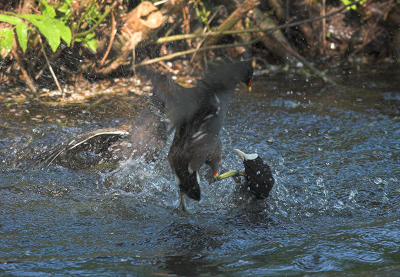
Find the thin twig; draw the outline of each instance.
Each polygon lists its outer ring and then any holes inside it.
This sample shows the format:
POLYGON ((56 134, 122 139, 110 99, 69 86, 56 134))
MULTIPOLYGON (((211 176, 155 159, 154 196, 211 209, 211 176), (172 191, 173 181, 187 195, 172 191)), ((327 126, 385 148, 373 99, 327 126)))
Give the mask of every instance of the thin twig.
POLYGON ((60 86, 56 76, 52 68, 47 56, 45 52, 41 38, 39 36, 39 40, 41 45, 41 49, 42 51, 49 68, 50 71, 60 92, 63 94, 63 92, 60 86))
POLYGON ((38 80, 41 76, 46 68, 47 68, 48 64, 46 63, 43 67, 35 77, 35 80, 38 80))
POLYGON ((390 0, 390 1, 385 11, 383 18, 383 19, 385 22, 390 11, 390 8, 393 2, 393 0, 390 0))
POLYGON ((111 34, 108 47, 106 52, 100 63, 100 66, 104 66, 103 65, 110 51, 115 37, 116 31, 116 23, 114 15, 114 13, 111 13, 112 21, 112 25, 111 34))
POLYGON ((174 74, 178 74, 179 70, 174 70, 169 66, 162 61, 161 61, 158 63, 169 71, 173 73, 174 74))
POLYGON ((22 75, 21 79, 23 80, 34 95, 36 96, 37 92, 37 90, 34 84, 34 83, 25 69, 23 64, 19 56, 17 52, 18 51, 12 50, 11 51, 19 66, 21 71, 22 75))

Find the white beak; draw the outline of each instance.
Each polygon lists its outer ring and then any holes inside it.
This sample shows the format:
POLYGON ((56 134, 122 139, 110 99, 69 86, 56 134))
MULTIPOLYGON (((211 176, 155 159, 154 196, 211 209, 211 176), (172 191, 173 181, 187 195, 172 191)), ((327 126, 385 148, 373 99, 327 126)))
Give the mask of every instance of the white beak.
POLYGON ((253 154, 246 154, 240 150, 238 149, 234 149, 234 150, 238 155, 241 159, 242 161, 249 160, 253 160, 257 158, 258 156, 259 155, 255 153, 253 154))

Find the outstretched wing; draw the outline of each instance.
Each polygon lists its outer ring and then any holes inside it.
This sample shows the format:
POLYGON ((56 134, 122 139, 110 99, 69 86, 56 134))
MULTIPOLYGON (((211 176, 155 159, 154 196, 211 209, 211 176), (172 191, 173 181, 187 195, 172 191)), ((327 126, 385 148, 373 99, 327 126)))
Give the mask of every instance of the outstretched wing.
POLYGON ((125 130, 120 130, 113 128, 105 128, 107 129, 102 129, 80 135, 53 148, 38 155, 35 160, 48 166, 52 164, 57 158, 67 153, 79 152, 86 151, 92 151, 96 153, 100 153, 109 147, 113 143, 119 140, 127 135, 129 133, 125 130))

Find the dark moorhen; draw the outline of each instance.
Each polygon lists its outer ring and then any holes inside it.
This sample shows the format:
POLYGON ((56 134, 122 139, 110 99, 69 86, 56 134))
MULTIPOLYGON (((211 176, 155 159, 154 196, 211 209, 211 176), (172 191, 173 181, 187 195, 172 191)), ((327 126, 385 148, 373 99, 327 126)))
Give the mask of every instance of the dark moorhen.
POLYGON ((236 182, 236 177, 240 176, 244 176, 246 180, 245 185, 247 190, 254 194, 258 199, 264 199, 268 197, 271 190, 275 182, 270 168, 262 159, 258 154, 246 154, 238 149, 234 149, 241 159, 246 171, 232 170, 219 175, 216 179, 216 182, 229 177, 234 177, 236 182))
POLYGON ((249 190, 259 199, 264 199, 268 197, 271 190, 273 186, 275 181, 272 175, 271 169, 262 159, 258 154, 246 154, 238 149, 234 149, 241 159, 245 168, 245 173, 246 185, 249 190))
POLYGON ((180 87, 173 91, 169 91, 166 95, 166 113, 170 123, 170 127, 175 130, 174 138, 168 155, 168 159, 175 177, 180 189, 181 199, 180 208, 185 211, 184 194, 187 194, 191 198, 197 200, 201 200, 198 171, 203 164, 209 165, 213 171, 214 178, 218 178, 218 169, 221 159, 222 144, 219 136, 233 92, 239 82, 245 83, 251 91, 251 80, 253 73, 253 68, 249 62, 239 62, 234 64, 217 67, 212 70, 198 83, 197 87, 191 88, 180 87))

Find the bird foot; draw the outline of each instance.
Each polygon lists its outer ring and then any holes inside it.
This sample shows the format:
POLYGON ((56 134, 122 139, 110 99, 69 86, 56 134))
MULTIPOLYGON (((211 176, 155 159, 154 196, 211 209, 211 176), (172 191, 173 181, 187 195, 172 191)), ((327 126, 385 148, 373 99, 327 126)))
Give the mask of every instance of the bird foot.
POLYGON ((181 199, 179 207, 179 210, 183 211, 185 213, 192 214, 192 212, 186 207, 185 202, 184 193, 180 193, 180 197, 181 199))

